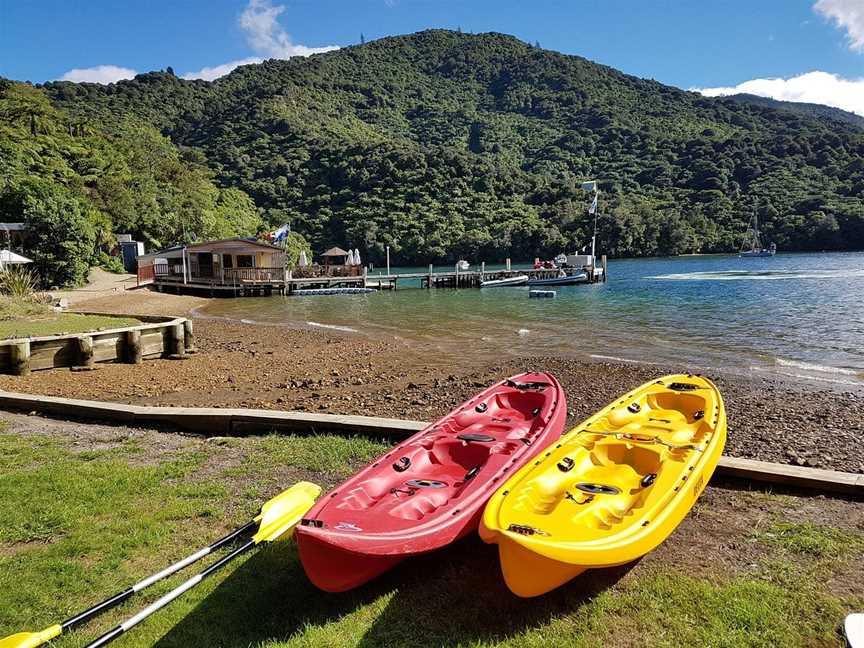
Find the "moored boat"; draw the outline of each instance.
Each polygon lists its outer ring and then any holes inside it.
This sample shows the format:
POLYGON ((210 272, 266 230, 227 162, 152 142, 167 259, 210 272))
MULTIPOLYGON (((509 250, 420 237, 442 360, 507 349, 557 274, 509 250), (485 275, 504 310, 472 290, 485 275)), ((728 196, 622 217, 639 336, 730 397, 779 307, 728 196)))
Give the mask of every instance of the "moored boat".
POLYGON ((754 212, 753 225, 748 231, 742 248, 739 252, 739 256, 743 258, 762 258, 775 256, 776 252, 776 244, 772 242, 767 248, 762 246, 759 230, 758 219, 758 214, 754 212))
POLYGON ((688 513, 712 475, 725 445, 726 415, 720 392, 708 379, 693 375, 673 375, 649 382, 622 397, 570 431, 538 461, 518 471, 493 495, 485 509, 479 531, 484 541, 497 544, 505 582, 515 594, 526 597, 540 595, 572 579, 586 569, 621 565, 639 558, 662 543, 688 513))
POLYGON ((588 282, 588 274, 584 271, 579 271, 571 274, 545 279, 530 279, 527 283, 528 286, 550 286, 571 285, 588 282))
POLYGON ((517 276, 508 277, 501 279, 482 281, 479 286, 482 288, 505 287, 520 286, 528 284, 530 278, 526 275, 515 275, 517 276))
POLYGON ((566 400, 560 384, 551 374, 526 372, 495 384, 420 432, 406 440, 324 496, 303 519, 296 532, 300 557, 306 574, 318 588, 333 592, 344 591, 361 585, 410 556, 436 550, 475 530, 489 496, 503 480, 559 437, 566 417, 566 400))

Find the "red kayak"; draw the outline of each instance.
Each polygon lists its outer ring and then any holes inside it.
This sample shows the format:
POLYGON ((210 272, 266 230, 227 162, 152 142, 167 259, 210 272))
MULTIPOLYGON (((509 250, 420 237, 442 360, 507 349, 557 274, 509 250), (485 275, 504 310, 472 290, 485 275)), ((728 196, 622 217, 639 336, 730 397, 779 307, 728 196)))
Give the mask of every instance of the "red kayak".
POLYGON ((561 385, 548 373, 523 373, 493 385, 435 423, 406 440, 343 483, 315 504, 296 530, 299 553, 306 574, 317 587, 328 592, 345 591, 365 583, 410 556, 438 549, 476 530, 485 503, 503 481, 560 436, 566 419, 566 401, 561 385))

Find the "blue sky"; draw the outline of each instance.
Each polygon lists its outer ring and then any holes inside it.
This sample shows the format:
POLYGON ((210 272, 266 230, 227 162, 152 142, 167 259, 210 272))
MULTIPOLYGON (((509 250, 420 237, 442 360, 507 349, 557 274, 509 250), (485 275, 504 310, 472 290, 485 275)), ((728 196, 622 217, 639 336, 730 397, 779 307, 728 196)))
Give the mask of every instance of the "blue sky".
POLYGON ((536 0, 532 2, 505 0, 154 0, 133 2, 94 0, 0 0, 0 76, 35 82, 64 78, 109 82, 139 72, 172 66, 177 74, 212 78, 228 71, 234 64, 272 57, 284 58, 357 43, 362 31, 367 40, 434 27, 459 28, 467 32, 501 31, 564 53, 577 54, 636 75, 685 88, 702 88, 713 94, 741 89, 784 99, 817 101, 864 113, 864 0, 536 0))

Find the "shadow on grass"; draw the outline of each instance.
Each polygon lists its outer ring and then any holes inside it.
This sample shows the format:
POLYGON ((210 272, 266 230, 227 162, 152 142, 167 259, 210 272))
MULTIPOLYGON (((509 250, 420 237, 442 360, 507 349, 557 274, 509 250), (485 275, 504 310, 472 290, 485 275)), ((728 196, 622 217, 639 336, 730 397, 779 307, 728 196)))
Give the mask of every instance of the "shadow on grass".
POLYGON ((340 622, 382 597, 391 596, 369 626, 367 614, 360 614, 341 629, 361 646, 437 646, 501 640, 548 623, 553 617, 574 612, 619 580, 633 565, 603 570, 590 570, 567 585, 536 599, 519 599, 506 588, 501 575, 496 549, 473 535, 446 549, 409 560, 358 590, 332 595, 316 589, 306 578, 293 545, 265 549, 243 564, 155 645, 159 648, 177 648, 198 645, 243 648, 269 641, 284 641, 308 628, 340 622))
POLYGON ((377 618, 358 645, 367 648, 378 646, 450 646, 502 641, 533 629, 545 626, 555 617, 575 613, 623 577, 636 563, 612 569, 590 570, 563 586, 543 596, 527 599, 516 597, 505 585, 500 569, 497 547, 486 545, 474 534, 448 549, 407 561, 385 578, 393 583, 396 594, 377 618))
POLYGON ((296 546, 292 542, 263 547, 219 584, 195 609, 188 614, 154 645, 158 648, 188 648, 192 646, 218 646, 222 648, 245 648, 266 641, 284 641, 308 625, 322 625, 334 621, 371 602, 386 592, 379 589, 366 588, 339 595, 328 594, 317 589, 306 578, 297 554, 296 546))

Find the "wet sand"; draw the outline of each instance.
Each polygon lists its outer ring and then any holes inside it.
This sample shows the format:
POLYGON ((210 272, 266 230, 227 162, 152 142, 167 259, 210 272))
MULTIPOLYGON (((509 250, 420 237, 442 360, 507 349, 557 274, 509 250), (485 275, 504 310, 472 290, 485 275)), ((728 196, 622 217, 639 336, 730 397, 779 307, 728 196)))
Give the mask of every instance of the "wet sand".
MULTIPOLYGON (((154 360, 139 366, 101 364, 98 371, 83 374, 60 370, 35 373, 25 379, 0 375, 0 389, 68 397, 171 406, 239 407, 385 416, 428 421, 441 415, 497 379, 529 369, 554 372, 566 389, 570 423, 578 422, 637 385, 670 372, 704 373, 717 382, 725 399, 729 420, 727 455, 864 473, 862 394, 815 389, 806 384, 794 384, 763 376, 749 377, 704 370, 694 366, 669 367, 589 361, 560 357, 536 357, 474 365, 455 356, 442 357, 427 345, 405 341, 371 339, 359 334, 238 323, 224 320, 195 319, 197 353, 184 361, 154 360)), ((92 299, 76 305, 83 310, 130 314, 184 314, 208 304, 207 299, 136 290, 92 299)))

